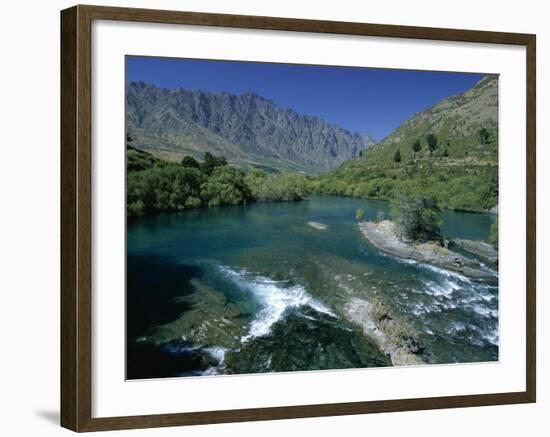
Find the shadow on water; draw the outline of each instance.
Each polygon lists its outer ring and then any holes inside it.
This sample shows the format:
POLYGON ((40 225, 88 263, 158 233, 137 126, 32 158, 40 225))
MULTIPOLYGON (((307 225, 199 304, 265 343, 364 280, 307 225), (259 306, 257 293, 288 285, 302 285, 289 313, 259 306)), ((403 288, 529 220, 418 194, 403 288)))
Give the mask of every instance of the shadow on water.
POLYGON ((176 298, 193 293, 192 279, 201 276, 201 269, 195 266, 190 266, 182 264, 177 264, 165 258, 153 256, 127 256, 127 289, 131 291, 131 299, 127 299, 127 329, 129 338, 133 338, 145 335, 149 327, 168 323, 174 320, 187 309, 185 302, 177 301, 176 298))
POLYGON ((171 376, 182 369, 189 362, 188 358, 174 356, 148 342, 140 342, 139 338, 145 336, 151 327, 169 323, 176 319, 183 313, 189 309, 189 304, 176 298, 193 293, 192 279, 201 276, 201 268, 175 263, 169 259, 153 255, 141 256, 128 255, 127 260, 127 289, 131 291, 131 298, 127 298, 127 377, 131 379, 153 377, 171 376))

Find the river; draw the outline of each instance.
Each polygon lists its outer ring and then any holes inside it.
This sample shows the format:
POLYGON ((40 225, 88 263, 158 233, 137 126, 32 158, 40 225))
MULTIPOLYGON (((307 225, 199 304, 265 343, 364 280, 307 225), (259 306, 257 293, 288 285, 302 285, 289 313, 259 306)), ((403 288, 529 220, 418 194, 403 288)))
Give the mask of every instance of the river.
MULTIPOLYGON (((358 230, 354 212, 359 208, 365 209, 365 221, 388 214, 388 202, 325 196, 293 203, 260 203, 246 206, 203 209, 144 218, 129 223, 127 231, 127 375, 129 379, 163 377, 391 366, 389 359, 344 313, 343 308, 356 298, 369 300, 376 296, 382 297, 395 316, 404 320, 417 332, 426 352, 427 360, 431 364, 498 361, 498 281, 473 281, 452 272, 417 263, 408 262, 383 254, 367 242, 358 230), (327 229, 317 229, 309 225, 311 221, 326 225, 327 229)), ((445 237, 487 240, 493 218, 490 214, 472 214, 446 211, 442 215, 442 231, 445 237)))

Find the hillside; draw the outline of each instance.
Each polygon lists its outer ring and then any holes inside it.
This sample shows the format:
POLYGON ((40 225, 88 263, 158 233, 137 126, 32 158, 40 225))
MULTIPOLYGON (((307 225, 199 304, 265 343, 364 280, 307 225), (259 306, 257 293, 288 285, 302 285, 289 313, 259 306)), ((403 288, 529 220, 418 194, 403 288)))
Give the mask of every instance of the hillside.
POLYGON ((267 169, 301 171, 312 173, 321 173, 333 169, 372 146, 374 142, 371 137, 352 133, 340 127, 313 116, 301 115, 290 109, 279 108, 271 101, 253 93, 236 94, 195 91, 183 89, 170 90, 139 82, 132 82, 127 85, 127 133, 133 139, 132 146, 168 160, 179 160, 186 154, 200 159, 205 152, 225 156, 231 164, 242 167, 250 165, 267 169))
POLYGON ((360 157, 350 160, 319 180, 319 191, 323 193, 368 198, 391 199, 396 191, 405 186, 412 186, 416 189, 430 194, 437 199, 441 207, 469 211, 484 211, 492 208, 498 203, 498 76, 487 76, 471 89, 462 94, 446 98, 432 107, 413 116, 373 147, 362 153, 360 157))
POLYGON ((496 164, 498 157, 498 76, 487 76, 471 89, 462 94, 449 97, 430 108, 415 115, 406 121, 362 156, 361 161, 372 163, 381 163, 390 162, 398 148, 404 161, 411 158, 413 153, 413 143, 418 139, 422 148, 414 157, 418 159, 429 159, 429 152, 426 139, 429 133, 434 134, 438 142, 434 157, 442 157, 447 150, 448 160, 465 160, 496 164), (485 143, 481 143, 479 134, 480 128, 484 128, 490 133, 485 143))

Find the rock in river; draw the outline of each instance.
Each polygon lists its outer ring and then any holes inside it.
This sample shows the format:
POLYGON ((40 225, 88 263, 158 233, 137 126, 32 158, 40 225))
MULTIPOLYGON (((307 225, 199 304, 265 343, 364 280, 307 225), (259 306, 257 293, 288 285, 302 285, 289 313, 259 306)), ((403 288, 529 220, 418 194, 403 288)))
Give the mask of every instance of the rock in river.
POLYGON ((318 230, 324 230, 328 229, 328 226, 324 224, 318 222, 312 221, 307 222, 308 225, 318 230))
POLYGON ((432 241, 424 242, 406 241, 401 239, 397 234, 394 223, 387 220, 385 220, 377 223, 373 222, 363 222, 359 224, 360 231, 370 243, 380 250, 400 258, 431 264, 446 269, 458 272, 468 277, 476 279, 494 278, 494 274, 487 270, 477 261, 455 252, 432 241))
POLYGON ((495 265, 499 264, 498 263, 498 253, 496 249, 491 245, 483 241, 478 241, 462 239, 455 239, 451 240, 452 244, 457 246, 461 249, 467 252, 476 256, 481 259, 495 265))

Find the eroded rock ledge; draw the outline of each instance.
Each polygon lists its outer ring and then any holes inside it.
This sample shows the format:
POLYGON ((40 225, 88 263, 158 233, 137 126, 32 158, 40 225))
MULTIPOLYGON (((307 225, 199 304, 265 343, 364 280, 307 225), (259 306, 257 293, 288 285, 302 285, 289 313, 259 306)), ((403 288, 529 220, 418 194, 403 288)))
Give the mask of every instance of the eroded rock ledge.
POLYGON ((419 342, 417 333, 404 321, 394 317, 380 298, 376 297, 368 301, 360 298, 352 298, 345 306, 344 310, 348 319, 362 328, 365 335, 372 340, 385 355, 389 357, 393 366, 414 365, 426 364, 423 345, 419 342))

